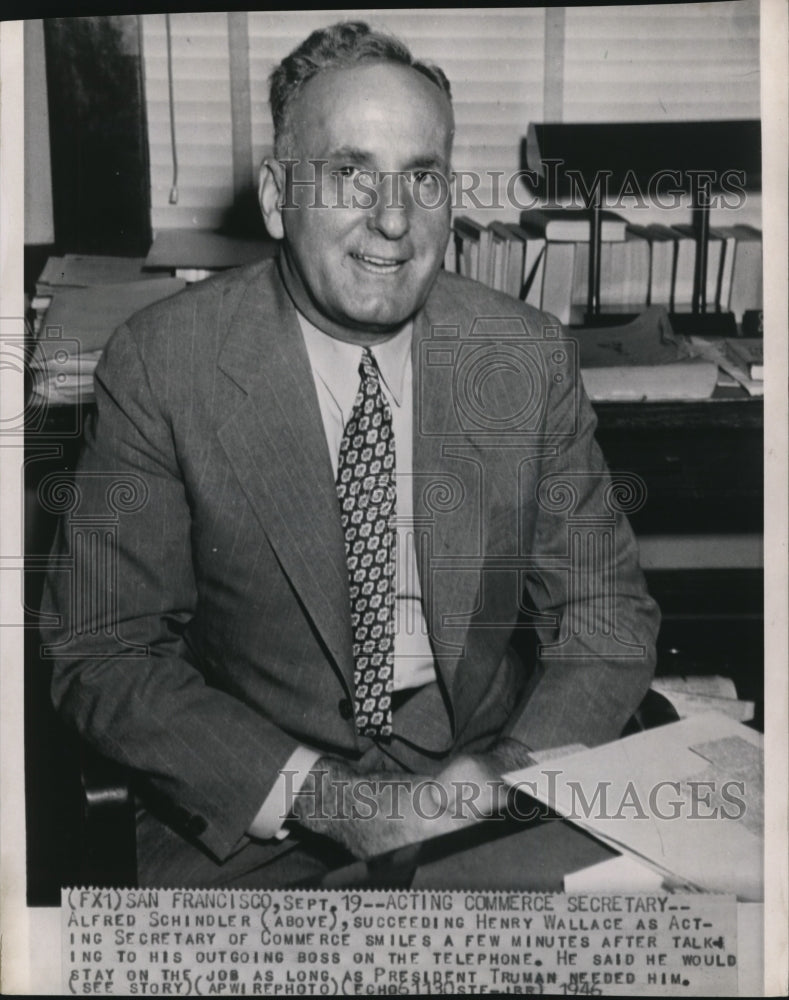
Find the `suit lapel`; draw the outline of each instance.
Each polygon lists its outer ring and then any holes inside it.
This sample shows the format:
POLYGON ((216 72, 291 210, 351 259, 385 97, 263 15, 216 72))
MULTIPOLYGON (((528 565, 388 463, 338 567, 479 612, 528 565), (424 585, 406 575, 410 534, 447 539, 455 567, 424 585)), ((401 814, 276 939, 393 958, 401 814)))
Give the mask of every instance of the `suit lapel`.
POLYGON ((415 322, 413 350, 414 396, 414 506, 417 559, 425 612, 438 669, 446 689, 451 695, 458 662, 463 654, 470 620, 477 609, 480 597, 482 542, 481 499, 483 468, 478 451, 461 428, 454 404, 452 350, 459 345, 455 337, 443 343, 435 335, 428 304, 415 322))
POLYGON ((352 692, 353 664, 347 572, 343 537, 338 516, 335 485, 308 358, 295 311, 274 270, 267 271, 249 287, 232 322, 218 365, 244 391, 245 397, 219 430, 219 439, 250 502, 282 566, 346 682, 347 689, 352 692))

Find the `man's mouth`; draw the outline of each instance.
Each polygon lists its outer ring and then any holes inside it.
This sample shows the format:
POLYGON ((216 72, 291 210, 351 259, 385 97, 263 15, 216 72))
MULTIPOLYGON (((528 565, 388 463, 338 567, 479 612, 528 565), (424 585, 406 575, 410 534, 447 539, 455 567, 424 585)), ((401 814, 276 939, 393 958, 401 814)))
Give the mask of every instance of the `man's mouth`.
POLYGON ((357 253, 351 253, 353 259, 369 272, 382 275, 395 273, 406 263, 406 259, 394 258, 386 258, 373 255, 357 253))

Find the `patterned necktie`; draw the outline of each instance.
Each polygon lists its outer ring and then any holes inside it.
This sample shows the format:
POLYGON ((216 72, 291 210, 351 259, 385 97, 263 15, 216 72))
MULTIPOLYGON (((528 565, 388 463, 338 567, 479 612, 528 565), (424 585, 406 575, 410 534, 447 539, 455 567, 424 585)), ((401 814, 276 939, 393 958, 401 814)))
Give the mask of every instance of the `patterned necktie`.
POLYGON ((348 566, 354 658, 355 715, 358 732, 369 737, 388 738, 392 732, 392 715, 396 533, 394 524, 396 504, 395 448, 390 407, 383 396, 375 361, 369 349, 365 347, 360 364, 361 384, 341 441, 337 475, 337 488, 348 566))

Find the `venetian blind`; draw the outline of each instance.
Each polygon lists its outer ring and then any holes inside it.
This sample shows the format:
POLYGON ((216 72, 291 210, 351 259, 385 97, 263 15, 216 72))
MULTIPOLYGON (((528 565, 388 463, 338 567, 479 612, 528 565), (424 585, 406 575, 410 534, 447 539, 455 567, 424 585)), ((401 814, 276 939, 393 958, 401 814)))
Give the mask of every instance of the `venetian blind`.
MULTIPOLYGON (((759 0, 728 0, 724 2, 608 7, 576 7, 566 8, 563 87, 563 122, 625 121, 655 121, 760 118, 759 27, 759 0)), ((631 202, 614 206, 633 221, 643 224, 654 221, 670 224, 690 221, 689 210, 662 210, 655 206, 634 208, 631 202)), ((750 192, 734 218, 731 209, 713 208, 711 219, 714 226, 744 222, 761 225, 761 197, 750 192)))
POLYGON ((565 12, 564 122, 649 121, 748 118, 759 118, 759 0, 735 0, 728 2, 599 7, 569 7, 565 12))
MULTIPOLYGON (((520 141, 530 121, 543 121, 543 87, 560 86, 552 106, 561 108, 564 122, 759 117, 758 0, 736 2, 565 8, 560 47, 564 66, 546 65, 545 52, 557 53, 555 24, 546 42, 546 9, 534 8, 249 12, 248 21, 252 161, 248 174, 255 177, 260 159, 272 149, 272 130, 267 102, 267 77, 275 64, 313 30, 343 18, 360 18, 402 37, 418 57, 434 61, 444 68, 452 83, 457 127, 454 167, 468 176, 476 172, 483 180, 475 192, 480 208, 467 196, 461 210, 481 221, 517 219, 517 207, 498 207, 492 194, 492 171, 508 177, 519 167, 520 141)), ((165 15, 142 16, 150 154, 153 227, 217 228, 233 203, 233 155, 227 14, 223 13, 171 14, 175 124, 179 168, 177 205, 168 203, 172 174, 165 15)))
MULTIPOLYGON (((343 18, 361 18, 404 39, 417 57, 439 63, 452 83, 456 121, 454 168, 483 178, 474 195, 484 208, 468 203, 467 213, 483 219, 517 218, 517 211, 502 212, 493 202, 491 170, 512 174, 519 166, 520 139, 529 121, 542 118, 543 58, 545 12, 541 9, 497 9, 483 10, 250 12, 248 25, 253 163, 254 174, 262 157, 272 150, 273 134, 267 100, 267 77, 276 64, 313 30, 343 18)), ((233 199, 228 33, 225 13, 171 14, 176 135, 179 166, 178 205, 168 204, 172 173, 165 19, 163 15, 142 16, 150 151, 153 227, 217 227, 233 199)))
POLYGON ((214 229, 220 226, 227 208, 233 204, 232 138, 227 15, 223 13, 170 14, 171 22, 175 132, 178 163, 178 203, 170 205, 169 196, 173 174, 170 132, 166 27, 164 15, 142 15, 142 26, 151 182, 152 225, 154 229, 184 227, 214 229))

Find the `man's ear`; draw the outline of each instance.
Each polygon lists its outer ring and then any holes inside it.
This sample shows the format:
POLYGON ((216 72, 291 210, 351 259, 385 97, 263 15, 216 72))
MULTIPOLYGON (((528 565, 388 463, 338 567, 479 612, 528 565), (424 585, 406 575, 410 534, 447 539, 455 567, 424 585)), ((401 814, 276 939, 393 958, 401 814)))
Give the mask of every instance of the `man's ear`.
POLYGON ((274 159, 267 159, 262 162, 259 175, 258 196, 263 217, 270 236, 275 239, 282 239, 284 235, 281 206, 285 196, 285 169, 279 161, 274 159))

